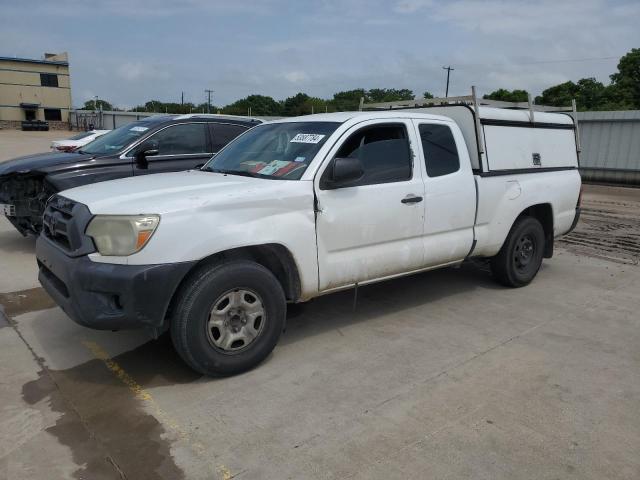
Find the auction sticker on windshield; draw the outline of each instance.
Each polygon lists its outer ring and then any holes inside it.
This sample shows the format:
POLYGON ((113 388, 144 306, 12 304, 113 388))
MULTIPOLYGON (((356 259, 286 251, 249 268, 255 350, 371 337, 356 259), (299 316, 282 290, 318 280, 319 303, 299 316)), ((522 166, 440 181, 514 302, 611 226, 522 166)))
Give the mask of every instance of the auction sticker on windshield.
POLYGON ((316 144, 320 142, 325 136, 324 134, 311 134, 299 133, 290 140, 290 143, 303 143, 316 144))
POLYGON ((149 129, 147 128, 149 127, 135 126, 131 128, 130 131, 143 132, 149 129))

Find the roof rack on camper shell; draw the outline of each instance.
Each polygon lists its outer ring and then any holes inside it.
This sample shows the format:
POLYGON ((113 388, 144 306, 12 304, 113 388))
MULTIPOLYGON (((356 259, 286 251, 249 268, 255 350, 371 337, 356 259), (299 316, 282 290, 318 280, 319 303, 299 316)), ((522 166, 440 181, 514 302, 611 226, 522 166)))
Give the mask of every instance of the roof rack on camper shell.
MULTIPOLYGON (((529 121, 535 124, 535 112, 570 112, 574 122, 577 151, 581 150, 578 126, 576 103, 575 99, 572 99, 572 104, 564 107, 540 105, 536 105, 533 101, 531 94, 528 94, 528 102, 513 102, 501 101, 479 98, 476 93, 476 86, 471 86, 471 95, 464 96, 414 99, 397 101, 372 103, 365 103, 362 96, 360 100, 359 110, 375 110, 408 109, 465 105, 472 107, 474 112, 480 112, 480 107, 486 107, 529 111, 529 121)), ((481 131, 480 115, 474 115, 476 131, 478 140, 478 146, 480 153, 485 153, 481 131)))

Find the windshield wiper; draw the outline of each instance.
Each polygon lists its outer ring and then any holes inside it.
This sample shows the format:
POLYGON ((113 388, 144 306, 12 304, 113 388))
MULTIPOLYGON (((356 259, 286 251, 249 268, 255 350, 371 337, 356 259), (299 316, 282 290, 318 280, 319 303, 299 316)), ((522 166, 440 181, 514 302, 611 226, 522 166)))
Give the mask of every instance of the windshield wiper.
POLYGON ((275 178, 269 175, 264 175, 257 173, 246 171, 232 170, 212 168, 207 168, 202 170, 217 173, 235 175, 256 178, 275 178))

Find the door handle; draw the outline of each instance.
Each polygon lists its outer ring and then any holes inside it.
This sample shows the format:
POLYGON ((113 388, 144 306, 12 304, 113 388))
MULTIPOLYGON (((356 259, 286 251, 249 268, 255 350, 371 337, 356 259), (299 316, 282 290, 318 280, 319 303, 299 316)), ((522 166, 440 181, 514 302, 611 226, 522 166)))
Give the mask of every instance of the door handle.
POLYGON ((409 204, 418 203, 422 201, 424 197, 418 196, 416 196, 412 194, 410 194, 401 200, 401 203, 405 204, 409 204))

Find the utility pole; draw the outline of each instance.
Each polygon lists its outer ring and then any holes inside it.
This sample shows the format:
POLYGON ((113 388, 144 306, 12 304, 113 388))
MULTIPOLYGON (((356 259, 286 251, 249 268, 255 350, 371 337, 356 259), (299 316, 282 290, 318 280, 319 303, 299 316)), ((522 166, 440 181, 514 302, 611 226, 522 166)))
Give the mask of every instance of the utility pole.
POLYGON ((213 90, 207 89, 205 89, 205 93, 207 93, 207 113, 210 113, 211 101, 211 95, 213 92, 213 90))
POLYGON ((184 93, 182 90, 181 95, 181 105, 185 104, 184 103, 184 93))
POLYGON ((450 78, 450 71, 456 70, 450 66, 444 67, 445 66, 441 67, 447 71, 446 90, 445 97, 448 97, 449 84, 450 78))

